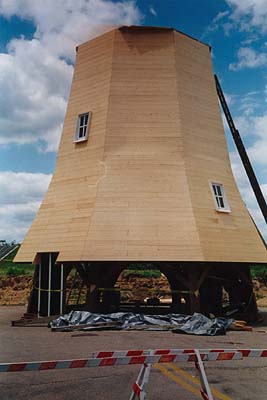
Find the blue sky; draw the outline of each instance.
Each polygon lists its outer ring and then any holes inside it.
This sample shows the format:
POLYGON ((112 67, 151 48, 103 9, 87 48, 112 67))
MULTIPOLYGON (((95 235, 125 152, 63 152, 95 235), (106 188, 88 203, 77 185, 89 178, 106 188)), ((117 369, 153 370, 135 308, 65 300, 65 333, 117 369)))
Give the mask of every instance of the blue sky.
MULTIPOLYGON (((0 0, 0 213, 2 223, 0 227, 0 239, 21 241, 34 217, 47 188, 55 166, 56 154, 66 107, 75 58, 74 50, 76 45, 93 37, 102 31, 104 26, 110 25, 137 24, 173 27, 211 45, 214 69, 220 79, 236 124, 240 131, 264 193, 267 197, 267 112, 266 108, 267 92, 267 0, 143 0, 129 1, 87 0, 0 0)), ((267 230, 258 208, 229 133, 226 127, 227 137, 232 166, 239 188, 244 200, 262 232, 267 238, 267 230)))

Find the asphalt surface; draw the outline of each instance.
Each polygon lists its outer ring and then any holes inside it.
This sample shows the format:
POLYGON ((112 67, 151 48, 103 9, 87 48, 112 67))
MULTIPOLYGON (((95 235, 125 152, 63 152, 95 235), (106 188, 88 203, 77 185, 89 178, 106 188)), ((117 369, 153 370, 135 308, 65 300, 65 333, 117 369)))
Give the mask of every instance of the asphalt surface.
MULTIPOLYGON (((19 318, 24 312, 23 307, 0 307, 0 362, 17 362, 64 359, 86 358, 91 356, 92 352, 100 350, 116 350, 170 348, 267 348, 267 323, 255 328, 253 332, 228 332, 226 336, 208 337, 200 337, 168 332, 119 332, 113 331, 91 332, 51 332, 48 328, 28 327, 10 327, 10 321, 19 318)), ((140 366, 133 366, 90 368, 63 370, 6 373, 0 373, 0 398, 5 400, 14 399, 66 400, 99 399, 126 399, 130 397, 132 385, 138 374, 140 366)), ((209 383, 214 391, 214 399, 227 400, 267 400, 267 359, 245 359, 240 361, 208 362, 205 365, 209 383)), ((148 399, 159 400, 179 399, 190 400, 200 399, 198 375, 193 364, 186 363, 158 364, 152 368, 148 388, 148 399)))

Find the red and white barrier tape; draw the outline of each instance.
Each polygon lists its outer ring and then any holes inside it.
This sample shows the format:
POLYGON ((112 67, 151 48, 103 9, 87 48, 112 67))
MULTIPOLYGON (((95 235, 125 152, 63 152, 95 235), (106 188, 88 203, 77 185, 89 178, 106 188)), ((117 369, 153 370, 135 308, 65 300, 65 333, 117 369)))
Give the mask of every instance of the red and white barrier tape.
MULTIPOLYGON (((42 370, 57 369, 82 368, 108 366, 130 365, 137 364, 150 363, 189 362, 195 362, 196 360, 195 349, 157 349, 155 350, 137 350, 102 352, 94 353, 92 358, 83 359, 63 360, 46 361, 36 362, 2 363, 0 363, 0 372, 38 371, 42 370)), ((203 361, 222 361, 242 359, 244 357, 258 358, 267 357, 267 349, 202 349, 198 351, 203 361)))
MULTIPOLYGON (((194 352, 188 353, 148 355, 143 355, 124 357, 88 358, 86 359, 61 360, 34 362, 4 363, 0 363, 0 372, 11 372, 34 371, 57 369, 87 368, 91 367, 116 366, 142 364, 166 363, 185 362, 194 362, 197 360, 194 352)), ((203 361, 215 361, 238 360, 243 359, 241 352, 235 351, 236 350, 228 352, 212 352, 206 353, 201 351, 200 355, 203 361)))
MULTIPOLYGON (((138 350, 108 351, 94 352, 93 357, 97 358, 126 357, 150 355, 157 355, 180 354, 188 354, 194 353, 195 349, 156 349, 154 350, 138 350)), ((219 353, 240 352, 243 357, 250 357, 254 358, 261 357, 267 357, 267 349, 200 349, 199 351, 202 353, 219 353)))
MULTIPOLYGON (((235 349, 235 351, 237 351, 241 353, 243 357, 254 358, 266 358, 267 356, 267 349, 235 349)), ((210 352, 217 352, 215 353, 221 352, 219 353, 233 351, 233 349, 229 350, 230 349, 217 349, 213 350, 210 350, 210 352)), ((204 350, 200 350, 200 352, 206 351, 204 350)))

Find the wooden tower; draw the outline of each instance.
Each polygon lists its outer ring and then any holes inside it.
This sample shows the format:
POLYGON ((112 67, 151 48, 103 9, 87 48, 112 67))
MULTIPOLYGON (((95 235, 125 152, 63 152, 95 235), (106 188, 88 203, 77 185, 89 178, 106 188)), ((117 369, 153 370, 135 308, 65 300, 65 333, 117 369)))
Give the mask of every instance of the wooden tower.
MULTIPOLYGON (((69 270, 75 266, 88 287, 88 308, 98 308, 97 287, 113 287, 121 271, 131 263, 154 263, 167 277, 173 290, 188 289, 188 311, 203 309, 215 298, 211 289, 217 281, 231 293, 238 291, 238 300, 248 302, 252 292, 248 265, 267 262, 266 250, 241 198, 232 174, 214 80, 209 46, 173 29, 145 27, 121 27, 87 42, 77 47, 77 59, 55 172, 41 207, 14 261, 36 263, 35 286, 42 287, 43 291, 33 291, 28 310, 51 314, 61 312, 65 303, 65 281, 69 270), (211 285, 210 270, 217 280, 211 285), (222 279, 229 281, 225 286, 222 279), (200 296, 195 293, 199 288, 200 296)), ((180 295, 175 295, 173 301, 178 311, 180 295)), ((251 312, 255 312, 255 302, 250 300, 248 307, 251 312)))

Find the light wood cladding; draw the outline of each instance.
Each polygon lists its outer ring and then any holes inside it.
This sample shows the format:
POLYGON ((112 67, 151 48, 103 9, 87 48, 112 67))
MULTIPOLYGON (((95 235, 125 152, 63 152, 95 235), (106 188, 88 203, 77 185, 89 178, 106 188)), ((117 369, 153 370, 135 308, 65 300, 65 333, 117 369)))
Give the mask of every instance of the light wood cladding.
POLYGON ((137 261, 205 261, 238 262, 267 262, 266 251, 242 201, 232 174, 215 88, 209 47, 183 34, 170 29, 140 28, 121 28, 110 32, 79 46, 75 70, 55 172, 47 193, 38 213, 16 257, 16 261, 32 261, 39 252, 59 252, 58 261, 128 260, 137 261), (229 214, 216 212, 209 184, 211 180, 224 185, 231 210, 229 214), (74 144, 77 115, 89 111, 93 112, 88 142, 74 144))

